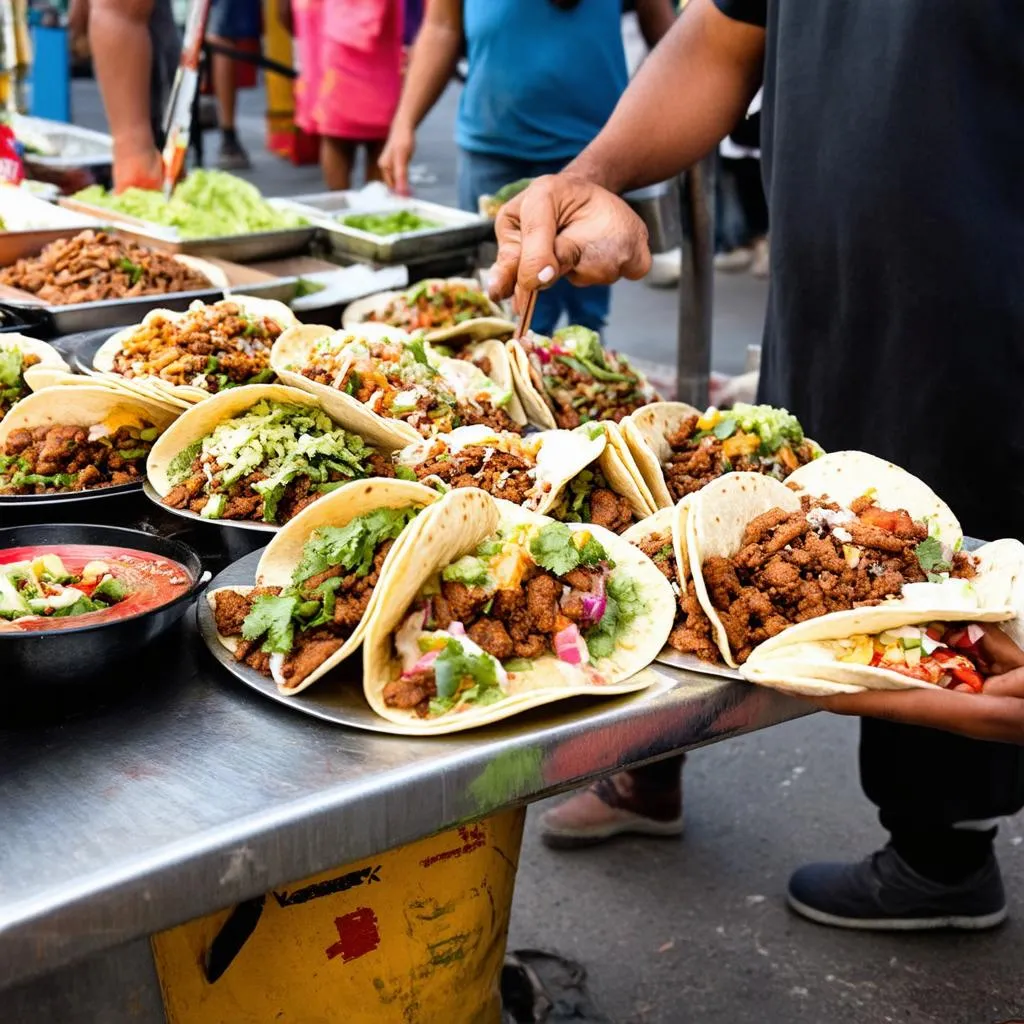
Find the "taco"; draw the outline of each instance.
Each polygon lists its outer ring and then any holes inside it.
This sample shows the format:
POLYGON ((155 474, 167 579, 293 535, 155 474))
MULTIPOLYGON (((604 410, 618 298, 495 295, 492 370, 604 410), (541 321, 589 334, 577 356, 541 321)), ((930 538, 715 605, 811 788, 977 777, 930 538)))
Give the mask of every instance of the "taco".
POLYGON ((353 480, 395 476, 390 459, 348 430, 311 395, 282 385, 252 385, 216 395, 182 415, 155 445, 147 463, 148 480, 166 506, 213 520, 236 520, 278 525, 288 522, 313 501, 353 480))
POLYGON ((692 655, 703 661, 714 663, 721 662, 721 653, 717 645, 712 625, 698 598, 690 571, 685 538, 690 499, 683 499, 677 506, 662 509, 631 527, 621 536, 650 558, 671 584, 676 601, 672 629, 666 642, 668 648, 681 655, 692 655))
POLYGON ((413 338, 398 330, 373 324, 359 329, 358 333, 331 332, 330 328, 300 325, 289 330, 275 345, 271 359, 273 369, 284 381, 318 396, 331 395, 346 411, 348 424, 370 438, 370 430, 401 447, 417 439, 451 431, 460 426, 481 424, 495 430, 520 432, 526 422, 514 401, 514 392, 488 377, 472 363, 440 357, 423 338, 413 338))
POLYGON ((68 366, 56 349, 44 342, 18 334, 0 335, 0 421, 4 418, 14 405, 30 393, 31 387, 25 378, 25 371, 33 367, 46 367, 55 370, 68 371, 68 366))
POLYGON ((386 719, 433 732, 445 732, 484 724, 547 702, 584 693, 607 694, 641 688, 650 678, 635 677, 661 649, 672 625, 673 594, 669 582, 647 557, 623 539, 600 528, 559 523, 492 498, 477 489, 451 491, 445 515, 438 506, 431 510, 432 522, 414 551, 410 544, 367 630, 364 652, 364 684, 371 707, 386 719))
POLYGON ((726 473, 735 471, 763 473, 781 480, 821 454, 818 446, 806 438, 797 419, 784 410, 765 405, 737 404, 727 412, 711 407, 704 413, 683 402, 662 402, 647 406, 635 412, 620 424, 625 440, 658 507, 668 507, 726 473))
POLYGON ((638 484, 636 468, 628 451, 624 452, 617 434, 617 424, 607 421, 583 425, 572 432, 559 432, 587 437, 596 442, 604 440, 604 446, 599 455, 585 467, 570 477, 562 488, 556 501, 546 509, 546 514, 562 522, 593 523, 620 535, 637 523, 652 514, 654 507, 638 484))
POLYGON ((521 340, 511 340, 507 343, 520 397, 529 420, 544 427, 570 429, 591 421, 611 420, 619 422, 639 408, 657 400, 658 396, 641 372, 633 368, 625 357, 604 348, 597 333, 581 326, 570 326, 557 331, 551 339, 531 333, 521 340))
POLYGON ((862 472, 873 463, 841 453, 822 457, 823 469, 786 485, 768 476, 735 472, 710 483, 692 497, 686 529, 688 554, 697 595, 714 629, 723 659, 732 666, 745 662, 759 645, 807 620, 815 620, 816 637, 841 637, 865 630, 865 623, 899 620, 908 623, 936 618, 994 620, 1006 617, 1007 584, 989 571, 980 574, 978 561, 961 550, 962 534, 953 513, 926 485, 904 471, 883 462, 885 472, 862 472), (827 491, 796 493, 792 488, 809 479, 834 483, 827 491))
POLYGON ((599 457, 605 447, 604 436, 591 437, 581 432, 545 431, 522 437, 517 434, 497 431, 479 425, 456 428, 453 432, 416 442, 395 455, 396 473, 442 489, 477 487, 497 498, 543 513, 557 501, 564 485, 599 457))
POLYGON ((221 643, 235 654, 235 658, 274 680, 281 694, 298 694, 357 650, 377 601, 387 592, 387 581, 405 543, 416 535, 420 512, 438 499, 437 493, 417 484, 396 480, 370 480, 348 483, 302 511, 274 536, 258 563, 255 586, 220 588, 207 595, 221 643))
POLYGON ((0 422, 0 494, 49 494, 99 489, 143 482, 146 461, 156 439, 174 420, 175 414, 135 396, 105 388, 84 385, 55 392, 50 389, 27 395, 0 422))
POLYGON ((190 402, 200 401, 216 393, 245 384, 269 383, 274 377, 269 365, 271 347, 284 330, 297 323, 293 312, 281 302, 240 296, 209 304, 196 302, 184 313, 156 309, 147 314, 142 323, 117 332, 98 349, 92 363, 98 373, 115 374, 127 382, 146 382, 156 393, 169 392, 190 402))
POLYGON ((342 319, 342 330, 353 331, 364 323, 376 323, 410 332, 423 332, 428 341, 454 344, 493 338, 508 338, 515 328, 498 305, 488 298, 475 280, 462 278, 424 279, 402 292, 385 292, 358 300, 347 307, 342 319))
MULTIPOLYGON (((980 693, 984 686, 986 666, 979 642, 985 632, 975 622, 940 620, 906 623, 906 613, 869 609, 871 615, 848 635, 833 639, 816 639, 820 631, 814 619, 796 626, 758 648, 740 670, 747 680, 805 696, 824 696, 875 689, 899 689, 934 686, 964 688, 980 693)), ((1002 593, 1009 595, 1005 613, 1014 615, 1000 626, 1020 646, 1021 615, 1024 610, 1024 544, 1008 539, 985 544, 976 553, 980 578, 991 584, 993 575, 1002 593)))

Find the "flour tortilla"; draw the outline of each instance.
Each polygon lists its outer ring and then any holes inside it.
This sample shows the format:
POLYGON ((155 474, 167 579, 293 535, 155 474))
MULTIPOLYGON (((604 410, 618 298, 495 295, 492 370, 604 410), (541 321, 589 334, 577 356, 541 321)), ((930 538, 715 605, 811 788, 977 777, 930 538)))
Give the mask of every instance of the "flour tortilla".
POLYGON ((568 482, 602 455, 607 445, 603 433, 593 439, 582 433, 563 431, 546 431, 523 438, 513 434, 502 434, 482 425, 471 425, 428 439, 421 439, 403 449, 396 457, 397 463, 411 468, 427 460, 432 450, 440 444, 451 454, 467 447, 500 447, 503 442, 516 446, 521 444, 527 447, 538 446, 535 465, 534 492, 527 501, 526 507, 543 514, 553 507, 568 482))
MULTIPOLYGON (((979 607, 968 607, 958 580, 942 584, 913 584, 914 591, 878 606, 833 612, 788 629, 757 648, 763 654, 800 637, 811 640, 834 639, 932 620, 961 621, 1001 621, 1012 617, 1009 602, 1016 576, 1016 562, 1013 555, 1007 563, 988 557, 974 585, 979 607)), ((799 497, 791 488, 771 478, 748 473, 732 473, 713 482, 694 495, 692 509, 687 525, 687 543, 697 596, 713 624, 718 644, 727 663, 736 667, 723 624, 709 597, 701 567, 710 556, 732 557, 739 549, 747 523, 774 507, 796 512, 800 505, 799 497)), ((882 475, 858 479, 856 470, 872 464, 855 458, 852 473, 844 464, 845 452, 817 459, 829 461, 829 496, 847 505, 871 489, 880 507, 890 510, 905 509, 916 521, 930 517, 934 527, 942 531, 943 542, 957 548, 962 540, 958 524, 942 501, 913 476, 885 462, 882 475)))
POLYGON ((603 428, 608 440, 605 452, 602 457, 602 467, 606 476, 620 494, 626 494, 625 483, 626 477, 633 482, 633 492, 647 509, 643 514, 637 508, 637 514, 643 516, 653 514, 659 507, 625 439, 621 424, 611 421, 602 421, 598 424, 603 428), (616 480, 622 480, 622 487, 613 482, 613 475, 616 480))
MULTIPOLYGON (((422 332, 427 341, 452 346, 490 339, 506 339, 513 333, 514 326, 498 304, 488 299, 492 315, 485 317, 480 317, 447 327, 422 332)), ((358 300, 348 305, 342 317, 342 330, 353 331, 372 322, 367 319, 372 313, 382 314, 392 302, 413 288, 423 285, 445 284, 455 286, 464 286, 487 295, 478 281, 467 278, 433 278, 418 282, 403 291, 395 290, 378 293, 358 300)))
MULTIPOLYGON (((261 557, 256 570, 256 586, 287 587, 301 558, 303 547, 317 529, 324 527, 342 527, 357 517, 382 508, 427 507, 439 499, 437 493, 417 483, 385 479, 369 479, 349 483, 309 505, 277 532, 261 557)), ((358 649, 378 602, 387 589, 390 575, 401 561, 406 544, 418 545, 422 521, 418 516, 398 537, 385 559, 377 585, 361 621, 339 650, 296 686, 288 687, 278 684, 278 693, 294 697, 339 665, 358 649)), ((211 608, 215 608, 216 594, 228 590, 247 595, 255 587, 237 586, 215 590, 206 596, 211 608)), ((237 649, 237 639, 218 634, 219 642, 234 654, 237 649)))
POLYGON ((635 524, 622 534, 622 539, 636 546, 652 535, 665 533, 671 536, 677 569, 677 584, 684 591, 688 578, 688 563, 685 546, 685 527, 686 507, 680 502, 680 507, 662 508, 645 519, 635 524), (684 532, 680 533, 680 522, 684 532))
POLYGON ((455 489, 423 514, 422 543, 406 546, 402 566, 393 572, 388 593, 380 603, 368 628, 364 648, 364 687, 369 704, 378 715, 417 734, 438 735, 483 726, 528 709, 573 696, 621 694, 645 688, 657 677, 641 672, 662 648, 672 626, 674 599, 670 584, 651 561, 624 539, 598 527, 569 524, 570 531, 589 531, 607 549, 618 570, 639 581, 650 611, 636 619, 626 641, 612 657, 596 663, 610 680, 608 686, 566 684, 553 657, 537 659, 531 672, 515 673, 513 694, 494 704, 432 719, 419 719, 414 712, 386 707, 383 697, 386 684, 399 676, 402 668, 393 648, 393 637, 421 588, 445 566, 471 552, 502 525, 509 526, 525 522, 543 525, 551 521, 474 489, 455 489))
MULTIPOLYGON (((112 335, 97 351, 93 359, 93 369, 97 374, 111 375, 131 386, 159 395, 161 392, 173 398, 192 404, 211 398, 211 393, 202 388, 191 385, 173 385, 156 376, 137 378, 125 378, 113 370, 116 356, 120 353, 125 342, 141 329, 158 319, 165 319, 175 322, 182 320, 191 312, 206 305, 216 305, 195 302, 186 313, 160 309, 149 312, 140 324, 130 326, 112 335)), ((244 314, 272 319, 285 330, 297 323, 294 313, 284 304, 277 301, 239 295, 220 300, 237 304, 244 314)))
MULTIPOLYGON (((162 498, 173 488, 167 472, 174 458, 191 444, 209 434, 222 422, 240 416, 262 400, 320 408, 338 425, 354 433, 360 433, 338 415, 338 408, 303 391, 280 384, 263 384, 230 389, 213 396, 184 413, 158 440, 151 451, 147 463, 147 474, 150 484, 162 498)), ((374 445, 372 441, 363 435, 368 444, 374 445)))
MULTIPOLYGON (((323 338, 337 335, 343 342, 348 338, 370 341, 409 341, 413 336, 399 329, 380 324, 368 323, 338 333, 329 327, 313 325, 298 325, 285 332, 276 342, 271 353, 271 367, 282 381, 325 400, 330 399, 338 410, 349 422, 345 424, 373 443, 392 449, 398 449, 423 439, 418 430, 404 421, 383 416, 369 409, 355 397, 304 376, 301 372, 315 344, 323 338)), ((518 401, 506 359, 499 343, 493 342, 497 349, 487 348, 483 353, 493 358, 492 363, 495 373, 491 379, 501 387, 511 392, 512 399, 506 410, 514 421, 522 425, 527 422, 518 401)), ((461 374, 469 370, 470 364, 448 357, 441 357, 439 371, 442 375, 461 374)))
POLYGON ((86 384, 72 389, 48 389, 28 395, 14 406, 0 424, 0 448, 14 430, 60 425, 89 427, 100 424, 112 416, 131 415, 146 421, 164 432, 175 419, 175 415, 164 408, 127 393, 86 384))
POLYGON ((516 389, 529 422, 544 429, 557 429, 557 422, 544 394, 543 382, 536 377, 537 372, 531 365, 527 353, 518 340, 512 338, 506 344, 516 389))
POLYGON ((957 615, 931 613, 928 609, 910 612, 904 607, 877 607, 863 610, 873 614, 855 623, 851 619, 842 635, 834 635, 834 630, 821 628, 821 620, 812 620, 796 625, 759 646, 739 672, 750 681, 802 696, 826 696, 877 689, 934 688, 932 684, 877 666, 845 664, 836 660, 826 641, 933 621, 999 622, 1002 630, 1020 646, 1024 640, 1024 544, 1014 539, 1003 539, 984 545, 975 552, 980 564, 975 586, 983 612, 964 612, 957 615))
MULTIPOLYGON (((510 393, 511 397, 505 408, 511 419, 521 426, 527 425, 528 420, 519 397, 506 348, 500 340, 488 339, 463 346, 473 359, 486 358, 490 365, 490 379, 510 393)), ((442 371, 447 375, 465 373, 465 360, 441 356, 442 371)))
POLYGON ((639 409, 623 420, 621 425, 622 435, 645 482, 658 508, 672 507, 673 501, 667 486, 662 468, 672 453, 666 437, 678 430, 681 423, 689 417, 702 415, 701 411, 690 405, 680 402, 657 402, 639 409))

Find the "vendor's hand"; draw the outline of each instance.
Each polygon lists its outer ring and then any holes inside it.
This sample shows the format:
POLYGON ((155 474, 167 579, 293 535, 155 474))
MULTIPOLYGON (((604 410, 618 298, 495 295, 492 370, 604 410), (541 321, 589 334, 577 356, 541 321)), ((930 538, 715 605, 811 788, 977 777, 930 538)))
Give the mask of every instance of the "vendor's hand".
POLYGON ((495 300, 505 299, 516 290, 519 307, 525 292, 536 290, 564 276, 577 285, 610 284, 622 277, 635 280, 644 277, 651 265, 646 226, 621 198, 592 183, 564 174, 537 178, 526 190, 501 207, 496 222, 499 257, 491 273, 490 293, 495 300))
POLYGON ((151 143, 147 146, 118 148, 115 144, 113 175, 115 192, 119 193, 130 187, 155 190, 161 189, 163 185, 163 165, 161 155, 151 143))
POLYGON ((996 626, 985 626, 985 635, 979 644, 980 656, 989 674, 982 693, 973 693, 965 685, 947 690, 939 687, 892 691, 871 691, 814 700, 821 708, 837 713, 877 718, 952 732, 979 739, 1024 744, 1024 652, 996 626))
POLYGON ((415 131, 396 122, 392 126, 378 162, 384 181, 390 189, 400 195, 407 196, 411 194, 408 179, 408 169, 415 150, 415 131))

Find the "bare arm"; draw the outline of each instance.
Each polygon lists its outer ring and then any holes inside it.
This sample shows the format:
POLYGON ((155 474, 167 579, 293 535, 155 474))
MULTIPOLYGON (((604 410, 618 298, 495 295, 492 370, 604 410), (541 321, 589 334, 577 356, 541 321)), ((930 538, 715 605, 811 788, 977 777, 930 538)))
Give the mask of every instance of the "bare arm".
POLYGON ((440 97, 450 80, 458 61, 462 43, 463 32, 461 0, 428 0, 424 21, 414 43, 401 99, 379 164, 389 187, 402 194, 408 194, 408 166, 415 148, 415 130, 440 97))
POLYGON ((649 48, 653 49, 672 27, 675 21, 675 12, 672 0, 636 0, 636 13, 641 33, 649 48))
POLYGON ((536 289, 563 275, 580 285, 612 283, 620 277, 639 278, 649 270, 650 258, 645 227, 616 193, 667 179, 696 162, 733 128, 745 112, 762 79, 765 31, 724 16, 710 0, 692 0, 633 80, 603 131, 562 174, 540 178, 500 210, 496 225, 500 253, 490 281, 494 298, 536 289))
POLYGON ((708 152, 741 120, 762 79, 764 54, 764 31, 724 16, 710 0, 691 0, 655 52, 644 62, 604 129, 589 147, 567 168, 567 172, 618 192, 666 180, 693 164, 708 152))
MULTIPOLYGON (((89 38, 96 74, 114 143, 115 186, 121 188, 134 184, 143 184, 159 160, 152 131, 150 103, 150 83, 152 48, 148 25, 153 5, 152 0, 91 0, 89 11, 89 38)), ((157 166, 155 185, 159 185, 160 174, 157 166)))

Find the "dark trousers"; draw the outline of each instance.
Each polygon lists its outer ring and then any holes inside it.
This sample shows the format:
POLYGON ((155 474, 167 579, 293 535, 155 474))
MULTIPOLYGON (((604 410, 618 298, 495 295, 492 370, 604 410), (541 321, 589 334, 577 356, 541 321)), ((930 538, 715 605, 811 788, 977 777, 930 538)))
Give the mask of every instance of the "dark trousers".
POLYGON ((995 828, 981 831, 953 828, 957 823, 981 821, 1015 813, 1024 805, 1024 748, 967 739, 942 732, 865 718, 861 723, 860 762, 861 783, 866 795, 879 809, 880 823, 891 833, 893 845, 916 870, 927 877, 953 882, 966 877, 983 864, 990 853, 995 828))

